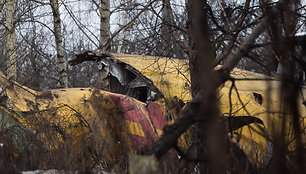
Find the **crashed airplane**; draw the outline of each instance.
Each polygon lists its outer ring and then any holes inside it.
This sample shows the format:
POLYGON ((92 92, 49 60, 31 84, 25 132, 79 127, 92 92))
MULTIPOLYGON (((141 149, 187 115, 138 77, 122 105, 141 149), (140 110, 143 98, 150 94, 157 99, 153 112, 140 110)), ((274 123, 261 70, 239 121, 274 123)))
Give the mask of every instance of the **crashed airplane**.
MULTIPOLYGON (((73 66, 86 61, 100 61, 107 69, 104 80, 109 82, 106 87, 110 92, 93 88, 78 88, 56 89, 38 92, 21 85, 0 73, 0 121, 2 126, 0 131, 7 139, 0 139, 4 143, 9 142, 14 147, 12 151, 14 157, 19 158, 26 152, 37 150, 37 152, 45 151, 49 154, 56 153, 60 148, 65 147, 69 149, 71 153, 75 153, 76 159, 73 163, 77 166, 83 165, 87 167, 97 165, 102 159, 109 167, 117 163, 128 153, 139 153, 154 143, 162 135, 164 127, 172 123, 178 117, 179 113, 184 107, 185 103, 191 100, 188 66, 187 60, 136 55, 104 54, 89 52, 84 52, 68 63, 73 66)), ((271 131, 270 123, 279 120, 279 88, 280 82, 275 78, 269 77, 256 73, 238 69, 234 69, 231 75, 237 79, 264 79, 259 81, 251 80, 237 80, 235 84, 238 91, 232 93, 231 82, 227 82, 218 90, 219 102, 222 113, 221 119, 225 124, 226 131, 231 134, 233 139, 246 154, 249 160, 254 164, 260 165, 267 164, 272 156, 271 131), (269 88, 271 100, 266 95, 267 89, 269 88), (269 84, 262 80, 269 79, 269 84)), ((306 110, 302 103, 306 93, 306 87, 302 86, 299 98, 302 130, 305 131, 305 121, 306 110)), ((182 135, 178 142, 179 146, 186 150, 192 141, 192 133, 189 131, 182 135)), ((295 138, 288 132, 287 138, 293 143, 295 138)), ((303 140, 305 145, 305 132, 302 132, 303 140)))

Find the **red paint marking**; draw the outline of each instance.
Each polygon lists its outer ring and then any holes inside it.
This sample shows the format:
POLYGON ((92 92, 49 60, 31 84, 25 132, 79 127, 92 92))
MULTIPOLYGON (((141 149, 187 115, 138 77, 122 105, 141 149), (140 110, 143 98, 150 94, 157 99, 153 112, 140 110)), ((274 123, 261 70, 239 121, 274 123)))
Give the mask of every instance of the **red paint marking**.
POLYGON ((138 151, 144 148, 145 147, 150 145, 153 144, 154 141, 147 138, 148 137, 137 136, 139 135, 134 135, 130 134, 130 137, 132 141, 132 144, 135 150, 138 151))
MULTIPOLYGON (((131 98, 122 95, 118 95, 110 94, 111 99, 116 103, 118 110, 119 115, 124 117, 123 118, 127 120, 136 122, 140 124, 143 130, 145 137, 141 138, 135 138, 136 135, 131 135, 131 139, 133 143, 137 143, 138 145, 133 146, 139 150, 139 146, 143 147, 152 143, 156 141, 158 137, 157 136, 150 123, 145 114, 149 114, 147 113, 142 112, 142 110, 146 112, 147 112, 145 105, 136 102, 131 98)), ((153 127, 155 123, 153 121, 153 127)))
POLYGON ((150 103, 147 105, 147 109, 149 113, 153 123, 156 129, 160 129, 161 130, 168 124, 166 120, 165 116, 162 110, 160 105, 157 103, 150 103))

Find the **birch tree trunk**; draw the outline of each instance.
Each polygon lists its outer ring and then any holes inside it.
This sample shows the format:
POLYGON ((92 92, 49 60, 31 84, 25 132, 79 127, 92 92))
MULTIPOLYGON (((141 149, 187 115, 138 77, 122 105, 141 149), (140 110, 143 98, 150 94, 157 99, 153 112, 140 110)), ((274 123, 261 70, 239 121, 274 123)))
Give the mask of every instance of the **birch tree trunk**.
MULTIPOLYGON (((125 35, 127 28, 124 28, 120 34, 120 39, 118 44, 117 53, 121 53, 122 45, 123 45, 123 41, 125 37, 125 35)), ((127 12, 129 11, 125 10, 124 10, 123 25, 124 27, 127 23, 127 17, 128 19, 127 12)), ((129 1, 125 2, 128 4, 129 4, 129 1)))
POLYGON ((57 57, 58 69, 59 77, 60 87, 67 88, 68 86, 67 67, 67 61, 64 56, 63 38, 62 35, 61 26, 61 22, 59 10, 59 5, 58 0, 50 0, 50 4, 52 9, 54 26, 54 32, 56 45, 57 57))
POLYGON ((6 3, 6 25, 7 29, 6 44, 6 50, 7 70, 7 76, 12 79, 15 80, 17 79, 17 65, 16 60, 17 62, 16 55, 16 37, 14 23, 14 13, 15 9, 14 4, 14 0, 7 0, 6 3))
MULTIPOLYGON (((107 52, 110 51, 110 1, 108 0, 101 0, 101 6, 99 7, 100 21, 100 34, 99 51, 103 53, 103 52, 107 52)), ((106 66, 101 63, 97 80, 95 85, 99 88, 106 90, 110 90, 110 83, 108 77, 107 79, 109 72, 109 67, 106 66)))
POLYGON ((109 45, 110 39, 110 1, 108 0, 101 0, 101 5, 99 9, 100 17, 100 37, 99 50, 103 52, 109 51, 110 49, 110 43, 109 45))

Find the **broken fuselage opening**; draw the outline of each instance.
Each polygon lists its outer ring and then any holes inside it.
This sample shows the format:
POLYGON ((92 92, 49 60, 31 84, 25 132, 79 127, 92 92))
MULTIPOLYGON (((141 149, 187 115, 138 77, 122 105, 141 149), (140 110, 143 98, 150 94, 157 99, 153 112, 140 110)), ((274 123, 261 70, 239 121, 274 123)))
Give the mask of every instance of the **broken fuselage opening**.
POLYGON ((153 82, 132 66, 114 58, 111 54, 105 54, 89 52, 84 52, 84 53, 76 55, 76 58, 70 61, 69 60, 69 64, 73 66, 81 63, 87 61, 95 61, 101 63, 101 67, 108 67, 109 71, 105 78, 109 83, 105 90, 107 90, 111 92, 123 94, 134 98, 142 102, 148 103, 159 99, 163 97, 163 95, 158 88, 153 85, 153 82))

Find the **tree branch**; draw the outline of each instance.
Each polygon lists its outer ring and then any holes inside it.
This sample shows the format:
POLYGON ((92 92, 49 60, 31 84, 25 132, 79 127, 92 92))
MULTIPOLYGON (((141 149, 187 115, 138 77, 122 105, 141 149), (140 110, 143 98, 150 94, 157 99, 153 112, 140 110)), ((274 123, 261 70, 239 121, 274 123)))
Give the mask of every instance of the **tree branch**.
POLYGON ((70 16, 73 20, 74 22, 80 30, 88 39, 89 40, 97 47, 99 47, 97 43, 94 42, 82 28, 83 27, 86 29, 98 40, 98 38, 94 35, 95 34, 91 32, 86 26, 82 25, 82 27, 81 27, 73 13, 71 12, 63 1, 64 0, 61 0, 63 5, 64 5, 64 7, 70 16))
MULTIPOLYGON (((177 140, 190 126, 196 122, 197 112, 207 103, 202 103, 202 96, 205 91, 200 91, 186 106, 184 110, 180 113, 180 118, 176 120, 174 124, 170 125, 164 129, 164 133, 157 142, 153 145, 151 149, 147 150, 144 154, 149 155, 155 155, 158 159, 162 157, 168 150, 174 146, 177 140)), ((268 22, 272 15, 276 15, 279 13, 278 10, 273 10, 272 13, 268 15, 254 28, 252 33, 247 37, 243 43, 235 53, 230 55, 226 60, 222 68, 214 72, 213 74, 216 79, 212 85, 213 87, 217 88, 227 80, 229 79, 229 74, 232 69, 236 66, 240 59, 246 55, 250 51, 251 47, 250 46, 254 43, 256 38, 266 29, 268 22)), ((205 111, 201 112, 205 114, 205 111)))
POLYGON ((190 48, 180 39, 178 33, 176 32, 174 19, 173 12, 171 7, 170 0, 164 0, 165 5, 167 9, 167 12, 169 16, 171 28, 171 32, 176 41, 180 47, 188 52, 190 52, 190 48))
POLYGON ((236 31, 236 33, 231 37, 230 42, 219 57, 214 61, 213 65, 216 66, 227 57, 230 53, 233 47, 238 36, 240 31, 239 28, 241 28, 242 25, 246 16, 247 16, 247 9, 249 8, 250 0, 247 0, 245 4, 244 9, 241 16, 240 17, 236 25, 235 26, 234 31, 236 31))
POLYGON ((131 26, 138 17, 152 4, 156 1, 148 1, 148 2, 138 14, 131 20, 126 24, 119 29, 114 33, 112 35, 110 40, 113 40, 114 37, 124 29, 125 29, 131 26))

